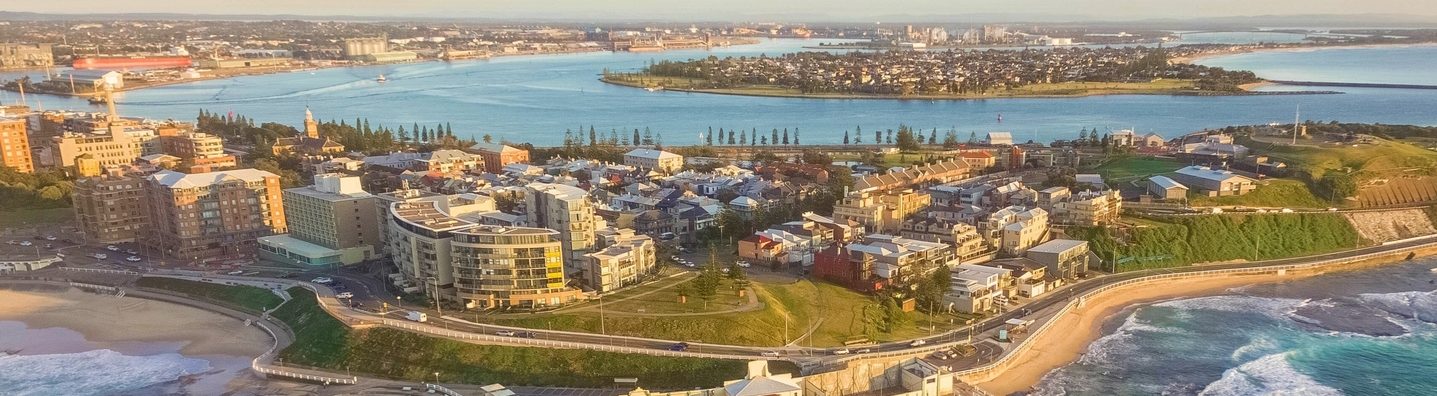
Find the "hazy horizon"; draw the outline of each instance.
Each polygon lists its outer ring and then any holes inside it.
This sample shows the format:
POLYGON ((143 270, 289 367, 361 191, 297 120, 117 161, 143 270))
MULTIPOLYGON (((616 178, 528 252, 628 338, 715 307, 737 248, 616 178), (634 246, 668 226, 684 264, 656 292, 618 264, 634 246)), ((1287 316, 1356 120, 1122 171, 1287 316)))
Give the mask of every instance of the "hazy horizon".
POLYGON ((1029 17, 1046 20, 1108 20, 1177 19, 1265 16, 1388 14, 1414 18, 1437 18, 1437 4, 1413 0, 1369 0, 1356 7, 1348 0, 1214 0, 1192 1, 1150 0, 1016 0, 1005 2, 914 0, 903 2, 902 6, 879 6, 854 0, 833 0, 819 6, 800 2, 782 2, 755 0, 732 0, 722 4, 700 3, 691 1, 623 0, 600 1, 556 0, 539 3, 529 1, 497 0, 478 2, 463 0, 434 0, 411 3, 371 0, 252 0, 240 5, 228 0, 191 0, 179 3, 159 0, 69 0, 62 2, 44 2, 27 0, 0 11, 64 14, 159 13, 230 15, 277 15, 448 18, 604 20, 645 20, 666 19, 679 21, 756 20, 797 19, 839 21, 893 20, 907 17, 915 20, 938 17, 991 16, 1029 17))

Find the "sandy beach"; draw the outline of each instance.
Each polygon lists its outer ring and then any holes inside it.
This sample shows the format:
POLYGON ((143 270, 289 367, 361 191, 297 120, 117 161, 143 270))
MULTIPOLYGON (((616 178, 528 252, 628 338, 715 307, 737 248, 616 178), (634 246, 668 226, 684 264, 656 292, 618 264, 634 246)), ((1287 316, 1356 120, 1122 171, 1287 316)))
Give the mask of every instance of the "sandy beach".
POLYGON ((143 342, 185 342, 180 352, 186 355, 220 355, 254 357, 261 355, 272 346, 272 340, 262 330, 244 325, 242 321, 218 314, 186 306, 136 298, 105 296, 82 292, 73 289, 61 292, 48 290, 22 291, 0 289, 0 320, 14 320, 23 322, 33 328, 64 327, 83 334, 87 340, 99 343, 138 341, 143 342))
MULTIPOLYGON (((1137 305, 1174 299, 1199 297, 1224 294, 1228 290, 1236 287, 1297 280, 1326 273, 1356 270, 1378 266, 1393 262, 1396 258, 1370 260, 1299 272, 1289 272, 1285 275, 1270 274, 1230 275, 1219 277, 1158 280, 1113 289, 1086 300, 1084 305, 1057 319, 1052 330, 1027 340, 1033 347, 1014 358, 1013 362, 995 376, 982 381, 970 383, 991 394, 1004 395, 1030 390, 1045 375, 1053 370, 1074 362, 1085 352, 1090 344, 1102 336, 1102 324, 1121 311, 1137 305)), ((1437 253, 1437 248, 1418 251, 1417 256, 1422 257, 1437 253)))

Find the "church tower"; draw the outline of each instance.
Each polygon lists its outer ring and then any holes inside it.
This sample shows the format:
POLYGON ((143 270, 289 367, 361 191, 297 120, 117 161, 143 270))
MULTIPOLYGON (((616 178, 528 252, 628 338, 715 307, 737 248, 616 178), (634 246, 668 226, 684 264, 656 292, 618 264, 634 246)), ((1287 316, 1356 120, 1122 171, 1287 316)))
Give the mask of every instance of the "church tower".
POLYGON ((305 130, 305 136, 310 139, 319 139, 320 137, 318 129, 318 123, 314 119, 312 113, 308 107, 306 107, 304 126, 305 130))

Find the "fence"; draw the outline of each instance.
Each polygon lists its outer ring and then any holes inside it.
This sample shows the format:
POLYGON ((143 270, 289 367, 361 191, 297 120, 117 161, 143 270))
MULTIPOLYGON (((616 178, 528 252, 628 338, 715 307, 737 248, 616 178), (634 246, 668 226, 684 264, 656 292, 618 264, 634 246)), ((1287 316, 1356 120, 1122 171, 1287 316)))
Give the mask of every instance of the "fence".
MULTIPOLYGON (((1116 288, 1159 280, 1238 274, 1257 274, 1308 269, 1330 265, 1357 262, 1413 252, 1423 249, 1437 247, 1437 241, 1384 252, 1371 253, 1350 257, 1322 260, 1307 263, 1245 268, 1240 268, 1161 274, 1131 279, 1113 283, 1092 290, 1072 299, 1066 304, 1047 321, 1033 330, 1028 338, 1035 339, 1051 329, 1052 325, 1062 316, 1081 305, 1084 300, 1116 288)), ((1015 358, 1030 349, 1034 343, 1030 342, 1022 342, 998 359, 986 365, 956 372, 954 376, 965 377, 981 374, 1004 367, 1013 363, 1015 358)))
POLYGON ((329 384, 341 384, 352 385, 358 383, 358 377, 352 376, 348 378, 306 373, 296 371, 270 367, 267 362, 272 361, 277 354, 280 347, 280 338, 266 321, 261 320, 252 323, 269 334, 274 341, 272 347, 263 354, 253 359, 251 363, 251 369, 256 372, 268 376, 277 376, 329 384))
POLYGON ((115 274, 121 275, 138 276, 141 274, 134 271, 109 269, 89 268, 67 267, 60 267, 60 270, 82 272, 115 274))
POLYGON ((618 353, 635 353, 656 356, 683 357, 695 357, 740 360, 753 360, 759 357, 748 355, 737 355, 706 353, 649 348, 607 345, 579 342, 546 340, 518 337, 510 337, 441 329, 432 326, 398 320, 384 318, 379 320, 383 325, 414 332, 462 340, 477 341, 487 343, 506 345, 515 345, 550 348, 573 349, 584 349, 618 353))

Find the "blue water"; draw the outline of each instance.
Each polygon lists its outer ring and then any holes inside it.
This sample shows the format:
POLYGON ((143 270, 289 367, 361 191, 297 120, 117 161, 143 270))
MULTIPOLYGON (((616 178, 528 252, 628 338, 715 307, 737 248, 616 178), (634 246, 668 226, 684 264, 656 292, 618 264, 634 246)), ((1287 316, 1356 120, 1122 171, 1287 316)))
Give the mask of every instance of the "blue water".
POLYGON ((1242 395, 1265 394, 1300 395, 1437 395, 1437 287, 1437 273, 1430 272, 1437 260, 1429 260, 1368 271, 1336 274, 1266 286, 1242 288, 1226 295, 1174 300, 1135 308, 1112 320, 1105 335, 1091 345, 1079 361, 1049 373, 1038 385, 1037 395, 1163 394, 1168 395, 1242 395))
MULTIPOLYGON (((376 124, 397 125, 451 123, 457 134, 472 136, 492 134, 499 138, 542 145, 559 144, 565 130, 594 125, 597 130, 650 128, 670 144, 696 144, 698 132, 713 128, 799 128, 804 143, 837 143, 845 132, 861 125, 866 130, 894 128, 901 123, 927 130, 955 128, 961 132, 1011 131, 1021 140, 1045 141, 1075 137, 1082 128, 1116 129, 1129 128, 1171 136, 1205 128, 1289 120, 1298 104, 1308 119, 1437 125, 1437 90, 1347 89, 1340 95, 1205 97, 1133 95, 1054 99, 1005 99, 958 101, 894 100, 835 100, 746 97, 647 91, 604 84, 596 80, 603 69, 633 71, 654 60, 718 56, 751 56, 797 51, 820 40, 779 39, 748 46, 655 53, 596 53, 511 57, 448 63, 437 62, 324 70, 216 80, 127 92, 119 99, 121 113, 156 118, 193 119, 200 109, 243 114, 258 120, 299 125, 306 105, 324 120, 366 117, 376 124), (372 80, 382 72, 390 82, 381 84, 372 80)), ((1344 69, 1343 81, 1387 81, 1389 75, 1400 75, 1403 82, 1437 84, 1437 77, 1424 59, 1437 59, 1437 46, 1366 49, 1356 61, 1382 66, 1344 69)), ((1207 59, 1205 63, 1228 66, 1239 64, 1263 76, 1288 77, 1295 64, 1320 75, 1331 69, 1325 61, 1344 56, 1340 49, 1243 55, 1207 59)), ((1259 35, 1270 41, 1276 33, 1193 34, 1183 42, 1237 42, 1259 35)), ((46 108, 96 108, 80 100, 47 96, 42 99, 46 108)), ((1278 86, 1267 90, 1295 90, 1300 88, 1278 86)))
POLYGON ((1276 80, 1437 85, 1437 71, 1430 67, 1430 63, 1437 52, 1437 45, 1418 45, 1407 48, 1373 47, 1310 49, 1286 51, 1249 53, 1204 60, 1203 64, 1238 70, 1259 70, 1262 77, 1276 80))

